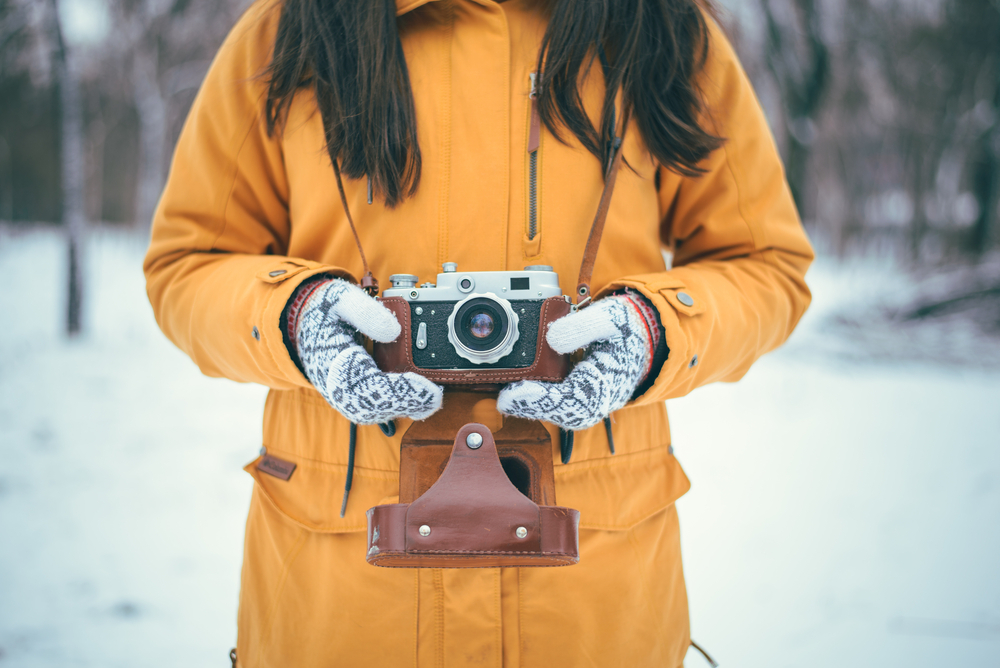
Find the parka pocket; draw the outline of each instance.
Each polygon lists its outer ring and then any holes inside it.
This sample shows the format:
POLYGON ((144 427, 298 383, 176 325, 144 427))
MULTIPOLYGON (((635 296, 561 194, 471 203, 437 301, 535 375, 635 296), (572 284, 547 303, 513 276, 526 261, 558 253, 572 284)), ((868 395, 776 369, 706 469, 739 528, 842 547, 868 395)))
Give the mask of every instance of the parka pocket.
POLYGON ((340 517, 347 467, 303 458, 269 447, 266 453, 296 466, 287 481, 268 473, 260 466, 264 455, 243 467, 255 480, 263 498, 290 522, 309 531, 319 533, 340 533, 367 530, 366 511, 376 505, 395 503, 398 498, 398 474, 394 472, 370 470, 355 466, 353 476, 353 482, 344 517, 340 517))
POLYGON ((555 467, 556 497, 559 504, 580 510, 580 529, 628 530, 640 522, 672 504, 690 489, 690 482, 669 447, 664 445, 647 450, 595 460, 588 460, 555 467))

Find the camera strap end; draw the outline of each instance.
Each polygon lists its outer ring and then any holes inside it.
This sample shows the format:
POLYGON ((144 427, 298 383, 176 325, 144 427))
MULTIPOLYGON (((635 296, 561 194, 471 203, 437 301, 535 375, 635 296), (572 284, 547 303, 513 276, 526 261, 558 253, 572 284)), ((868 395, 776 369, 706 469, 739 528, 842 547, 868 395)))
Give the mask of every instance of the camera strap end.
POLYGON ((379 283, 369 270, 361 279, 360 286, 369 296, 376 297, 379 292, 379 283))

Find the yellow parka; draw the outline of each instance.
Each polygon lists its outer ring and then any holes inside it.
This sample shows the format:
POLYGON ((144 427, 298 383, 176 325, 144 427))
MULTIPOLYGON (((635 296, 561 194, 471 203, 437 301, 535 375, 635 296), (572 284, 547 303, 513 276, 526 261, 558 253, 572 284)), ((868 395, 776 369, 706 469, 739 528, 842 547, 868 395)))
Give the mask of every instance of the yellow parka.
MULTIPOLYGON (((699 81, 707 103, 706 128, 727 141, 704 161, 705 175, 687 179, 656 165, 632 124, 623 142, 628 168, 620 172, 592 284, 606 292, 626 285, 640 291, 658 308, 670 353, 650 390, 612 417, 617 454, 611 456, 602 426, 578 433, 572 463, 562 466, 554 444, 557 502, 581 510, 580 564, 561 568, 445 570, 375 568, 365 562, 365 510, 398 494, 399 441, 408 421, 389 439, 376 427, 359 427, 354 483, 345 518, 338 517, 347 464, 348 422, 325 403, 289 357, 278 319, 295 287, 318 272, 361 277, 361 263, 341 206, 312 95, 297 94, 283 133, 269 138, 263 117, 264 82, 258 77, 269 60, 280 7, 270 0, 252 6, 226 39, 189 114, 155 219, 145 267, 150 299, 160 328, 208 374, 271 387, 264 413, 263 444, 269 452, 298 466, 287 482, 246 467, 256 480, 247 523, 238 622, 238 655, 245 668, 501 666, 681 666, 690 639, 675 502, 690 486, 672 451, 665 401, 712 381, 736 381, 760 355, 783 343, 810 302, 804 276, 813 254, 799 222, 771 135, 748 80, 723 34, 712 25, 709 61, 699 81), (663 248, 673 252, 673 268, 665 267, 663 248)), ((401 34, 414 94, 423 167, 419 191, 393 210, 366 202, 366 182, 346 180, 347 195, 373 272, 384 286, 392 273, 412 273, 432 282, 445 260, 471 271, 519 269, 532 264, 553 265, 566 292, 572 291, 603 182, 600 163, 574 140, 565 146, 543 130, 538 164, 538 235, 527 238, 530 81, 546 21, 532 0, 397 0, 401 34)), ((583 96, 596 116, 603 92, 598 67, 583 96)))

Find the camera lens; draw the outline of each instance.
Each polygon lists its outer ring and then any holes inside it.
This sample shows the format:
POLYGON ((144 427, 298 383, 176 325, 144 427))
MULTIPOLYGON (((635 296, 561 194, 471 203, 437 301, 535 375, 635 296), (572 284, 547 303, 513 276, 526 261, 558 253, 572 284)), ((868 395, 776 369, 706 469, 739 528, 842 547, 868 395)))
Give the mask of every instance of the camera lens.
POLYGON ((488 337, 494 331, 494 322, 488 313, 477 313, 470 318, 470 333, 475 337, 481 339, 488 337))
POLYGON ((459 307, 456 317, 456 332, 459 342, 471 351, 482 353, 490 351, 503 342, 508 326, 508 319, 504 313, 502 307, 495 300, 485 297, 475 297, 467 301, 459 307))
POLYGON ((448 338, 460 356, 476 364, 493 363, 511 352, 518 337, 518 318, 508 301, 490 293, 472 295, 457 303, 448 321, 448 338))

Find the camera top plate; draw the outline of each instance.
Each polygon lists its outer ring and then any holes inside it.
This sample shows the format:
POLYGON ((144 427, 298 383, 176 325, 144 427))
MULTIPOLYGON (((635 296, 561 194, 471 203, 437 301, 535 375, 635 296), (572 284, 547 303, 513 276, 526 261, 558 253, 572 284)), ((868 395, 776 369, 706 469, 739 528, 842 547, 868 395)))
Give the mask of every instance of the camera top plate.
POLYGON ((413 275, 398 274, 391 277, 393 287, 383 290, 383 297, 400 297, 410 302, 425 301, 459 301, 474 293, 491 293, 509 300, 541 300, 564 295, 558 283, 558 276, 550 267, 534 266, 516 271, 459 272, 455 263, 447 262, 443 265, 444 271, 438 274, 436 284, 427 283, 417 286, 413 275))

